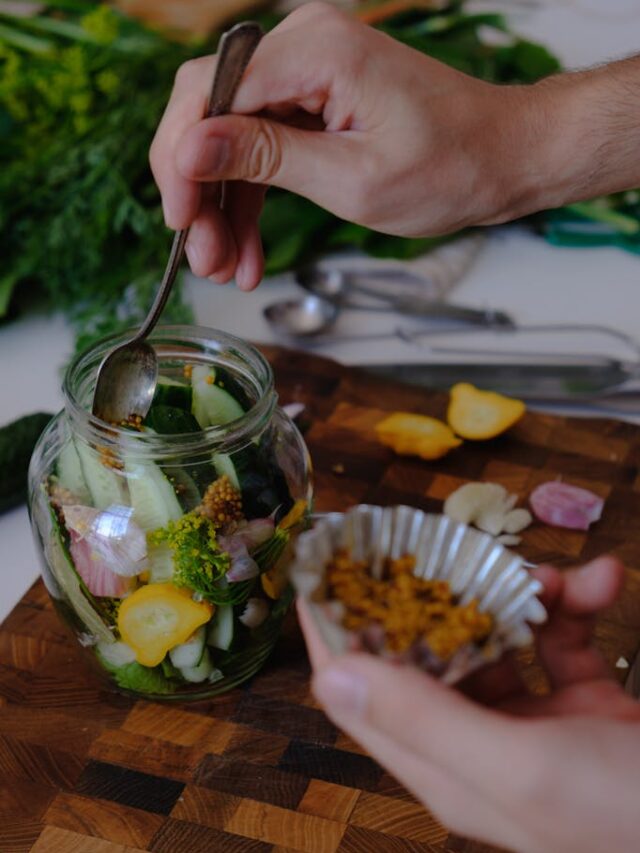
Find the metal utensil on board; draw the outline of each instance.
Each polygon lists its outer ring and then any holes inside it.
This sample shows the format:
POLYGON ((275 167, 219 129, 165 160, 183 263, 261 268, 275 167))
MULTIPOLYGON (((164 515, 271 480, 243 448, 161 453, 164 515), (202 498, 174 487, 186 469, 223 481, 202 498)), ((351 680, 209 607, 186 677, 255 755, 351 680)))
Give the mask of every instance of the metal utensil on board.
POLYGON ((627 362, 617 359, 597 356, 569 357, 563 359, 559 354, 554 361, 496 363, 498 362, 395 364, 363 364, 362 368, 377 375, 425 387, 447 389, 457 382, 466 381, 479 387, 534 401, 594 400, 602 397, 627 393, 640 393, 640 362, 627 362))
MULTIPOLYGON (((188 234, 188 229, 176 232, 165 272, 151 309, 140 329, 127 343, 116 348, 107 355, 99 368, 92 409, 94 415, 104 421, 117 424, 127 420, 131 415, 146 415, 154 396, 158 375, 158 365, 155 351, 145 340, 156 324, 167 301, 181 261, 188 234)), ((229 112, 237 89, 248 63, 263 35, 259 24, 248 22, 233 27, 221 39, 215 76, 205 117, 219 116, 229 112)), ((220 204, 224 203, 222 186, 219 190, 220 204)))
POLYGON ((388 364, 364 363, 361 367, 376 374, 427 387, 447 389, 458 381, 468 381, 478 386, 531 400, 548 401, 587 401, 611 395, 640 393, 640 342, 620 330, 595 324, 515 324, 513 328, 500 333, 501 339, 523 337, 527 335, 559 335, 566 341, 570 334, 577 333, 604 337, 620 351, 623 346, 629 355, 614 356, 568 351, 554 352, 547 348, 528 350, 456 346, 454 341, 478 330, 470 329, 447 330, 447 345, 438 345, 436 334, 420 330, 395 330, 396 338, 415 346, 425 353, 437 357, 436 361, 388 364), (444 355, 451 358, 446 363, 441 360, 444 355))
POLYGON ((271 326, 278 334, 294 338, 305 338, 321 334, 329 330, 337 320, 340 310, 335 303, 311 294, 298 299, 284 300, 269 304, 263 310, 263 315, 271 326))
POLYGON ((457 322, 493 328, 513 326, 513 319, 506 312, 490 309, 479 309, 447 303, 424 294, 427 281, 422 277, 403 269, 326 269, 314 266, 301 269, 295 275, 296 282, 308 292, 334 303, 340 307, 387 312, 391 310, 401 314, 455 323, 457 322))
MULTIPOLYGON (((509 328, 512 322, 504 312, 469 308, 441 303, 433 303, 431 307, 424 306, 424 313, 418 309, 412 311, 409 302, 404 303, 403 310, 391 304, 365 307, 346 304, 309 293, 303 297, 278 301, 268 304, 263 310, 263 316, 277 333, 293 339, 301 339, 317 337, 329 331, 336 322, 343 309, 353 310, 382 311, 387 313, 392 310, 433 321, 439 334, 451 327, 457 328, 462 324, 474 329, 482 328, 499 330, 509 328)), ((382 339, 396 337, 392 334, 364 336, 368 339, 378 337, 382 339)))

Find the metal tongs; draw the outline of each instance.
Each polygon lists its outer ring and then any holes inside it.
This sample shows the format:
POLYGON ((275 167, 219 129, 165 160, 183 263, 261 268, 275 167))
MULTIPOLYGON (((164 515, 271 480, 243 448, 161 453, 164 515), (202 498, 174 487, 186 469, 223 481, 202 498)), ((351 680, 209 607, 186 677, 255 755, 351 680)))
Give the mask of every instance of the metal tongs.
MULTIPOLYGON (((448 355, 455 359, 444 363, 439 361, 389 364, 361 364, 364 369, 379 375, 426 387, 446 389, 459 381, 468 381, 478 386, 531 400, 544 401, 588 401, 607 396, 640 393, 640 343, 624 333, 608 327, 596 325, 560 324, 556 325, 514 325, 512 332, 517 333, 555 333, 563 335, 576 332, 603 335, 630 350, 630 359, 588 353, 490 349, 432 345, 429 341, 429 332, 396 329, 396 337, 421 347, 427 353, 438 356, 448 355)), ((447 331, 447 337, 469 333, 464 329, 447 331)))

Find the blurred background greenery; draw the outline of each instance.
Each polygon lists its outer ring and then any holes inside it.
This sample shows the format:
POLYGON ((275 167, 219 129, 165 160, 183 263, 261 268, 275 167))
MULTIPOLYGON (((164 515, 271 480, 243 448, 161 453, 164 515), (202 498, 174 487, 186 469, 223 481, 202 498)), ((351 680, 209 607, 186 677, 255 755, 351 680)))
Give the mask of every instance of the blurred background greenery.
MULTIPOLYGON (((249 13, 269 30, 284 13, 266 0, 118 0, 113 5, 91 0, 52 0, 44 3, 0 2, 0 258, 0 317, 7 321, 36 302, 64 310, 75 326, 79 348, 103 335, 138 323, 145 315, 168 252, 171 237, 163 226, 159 197, 148 166, 148 148, 170 92, 176 68, 187 59, 214 51, 221 28, 249 13)), ((501 14, 470 14, 461 0, 383 0, 361 3, 348 4, 355 15, 419 50, 475 76, 498 82, 532 82, 560 69, 560 64, 545 48, 515 35, 501 14)), ((441 239, 410 240, 387 236, 337 219, 304 199, 277 190, 269 193, 261 222, 269 274, 288 270, 315 255, 350 246, 374 255, 407 259, 431 250, 441 239)), ((552 242, 571 245, 615 244, 640 253, 640 193, 630 192, 536 216, 531 223, 552 242)), ((166 312, 166 321, 189 321, 192 316, 177 287, 166 312)))

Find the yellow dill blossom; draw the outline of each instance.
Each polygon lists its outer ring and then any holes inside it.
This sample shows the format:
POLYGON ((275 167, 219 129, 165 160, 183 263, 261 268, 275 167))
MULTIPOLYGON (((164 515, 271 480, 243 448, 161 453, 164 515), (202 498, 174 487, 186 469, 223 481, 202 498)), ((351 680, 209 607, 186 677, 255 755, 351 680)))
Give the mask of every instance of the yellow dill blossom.
POLYGON ((95 82, 98 90, 104 94, 109 95, 117 93, 120 89, 120 79, 114 71, 110 70, 105 70, 96 75, 95 82))
POLYGON ((91 106, 92 100, 91 94, 88 92, 79 92, 72 95, 69 100, 69 105, 74 113, 82 114, 88 112, 91 106))
POLYGON ((93 37, 96 42, 104 45, 109 44, 115 40, 119 34, 119 22, 118 17, 114 11, 106 5, 101 5, 84 16, 81 21, 81 25, 86 32, 93 37))
POLYGON ((166 527, 149 534, 148 539, 151 545, 167 545, 172 551, 174 566, 173 583, 178 586, 187 587, 209 600, 219 594, 219 582, 230 568, 230 558, 228 554, 220 550, 217 542, 215 526, 207 517, 192 511, 176 521, 170 522, 166 527))

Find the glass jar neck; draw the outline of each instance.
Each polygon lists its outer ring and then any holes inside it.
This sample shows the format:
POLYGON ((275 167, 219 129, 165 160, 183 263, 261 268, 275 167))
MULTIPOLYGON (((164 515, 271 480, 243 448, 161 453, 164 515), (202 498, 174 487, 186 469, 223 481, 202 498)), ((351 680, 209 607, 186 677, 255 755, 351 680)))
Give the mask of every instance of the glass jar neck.
POLYGON ((74 434, 95 445, 119 446, 136 455, 156 459, 173 457, 182 453, 231 452, 244 446, 269 423, 277 403, 271 368, 260 352, 248 343, 220 331, 194 326, 161 326, 148 339, 157 353, 161 376, 166 369, 175 371, 183 367, 201 365, 224 368, 240 383, 252 405, 241 417, 225 425, 208 427, 198 432, 167 435, 136 431, 107 424, 90 414, 98 370, 105 356, 114 348, 126 343, 131 337, 130 332, 105 338, 74 358, 66 372, 63 384, 66 411, 74 434))

